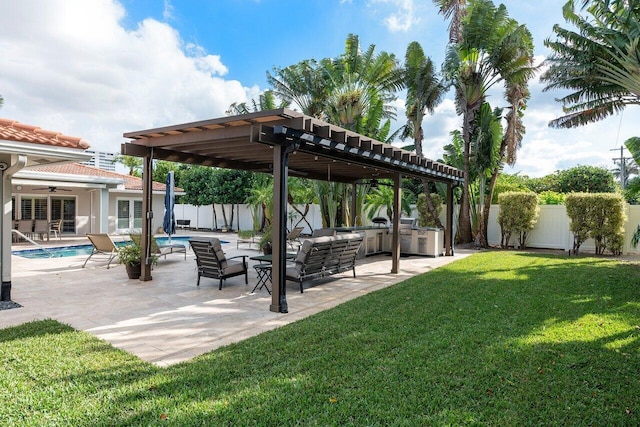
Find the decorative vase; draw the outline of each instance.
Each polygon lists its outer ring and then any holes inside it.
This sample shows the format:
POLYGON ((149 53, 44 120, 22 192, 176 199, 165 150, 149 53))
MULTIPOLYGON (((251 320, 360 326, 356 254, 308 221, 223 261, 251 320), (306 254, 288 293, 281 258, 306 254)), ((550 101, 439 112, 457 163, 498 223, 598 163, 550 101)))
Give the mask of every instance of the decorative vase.
POLYGON ((135 264, 131 265, 127 264, 125 266, 129 279, 139 279, 141 275, 141 264, 135 264))

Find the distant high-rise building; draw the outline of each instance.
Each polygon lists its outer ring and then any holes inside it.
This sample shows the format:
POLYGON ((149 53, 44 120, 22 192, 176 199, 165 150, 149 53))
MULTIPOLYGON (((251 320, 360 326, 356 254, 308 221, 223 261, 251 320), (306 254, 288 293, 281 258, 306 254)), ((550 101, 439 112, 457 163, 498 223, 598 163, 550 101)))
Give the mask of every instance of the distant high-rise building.
POLYGON ((86 150, 86 153, 92 154, 93 156, 90 160, 82 163, 89 166, 93 166, 102 169, 115 172, 116 166, 114 161, 117 155, 116 153, 110 153, 91 150, 86 150))

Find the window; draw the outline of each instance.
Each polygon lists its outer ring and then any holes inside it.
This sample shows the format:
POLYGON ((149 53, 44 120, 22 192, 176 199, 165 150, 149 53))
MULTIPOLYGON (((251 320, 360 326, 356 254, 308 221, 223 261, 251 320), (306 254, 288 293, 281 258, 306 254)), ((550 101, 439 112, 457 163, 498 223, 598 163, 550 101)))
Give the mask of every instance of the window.
POLYGON ((48 202, 48 198, 35 198, 37 197, 29 198, 24 198, 24 196, 21 200, 21 219, 47 220, 48 202))

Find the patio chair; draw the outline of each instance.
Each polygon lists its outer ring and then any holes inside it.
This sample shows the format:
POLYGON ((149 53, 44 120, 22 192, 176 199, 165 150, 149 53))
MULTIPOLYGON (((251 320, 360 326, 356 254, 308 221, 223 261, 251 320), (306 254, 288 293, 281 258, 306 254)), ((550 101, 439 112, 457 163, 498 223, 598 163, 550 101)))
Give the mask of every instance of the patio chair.
POLYGON ((248 284, 248 264, 245 255, 226 258, 221 246, 220 240, 216 238, 212 238, 207 240, 192 239, 189 241, 195 255, 196 255, 197 271, 198 275, 197 280, 197 286, 199 286, 201 276, 210 278, 219 279, 219 290, 222 290, 223 282, 228 278, 241 275, 245 275, 245 284, 248 284), (233 260, 237 258, 242 258, 242 261, 233 260))
POLYGON ((48 234, 49 236, 53 234, 54 236, 60 240, 61 240, 62 222, 64 221, 61 219, 57 220, 56 220, 49 223, 49 227, 48 234))
POLYGON ((82 267, 83 269, 85 267, 87 262, 96 254, 100 254, 108 256, 107 269, 109 268, 111 262, 118 254, 118 248, 108 234, 101 233, 99 234, 87 234, 86 236, 90 241, 93 246, 92 251, 88 258, 85 261, 82 267))
MULTIPOLYGON (((179 244, 159 244, 154 236, 151 236, 151 253, 160 256, 164 256, 166 260, 166 255, 177 253, 184 253, 184 258, 186 261, 186 246, 179 244)), ((132 240, 139 246, 141 245, 141 234, 132 234, 129 235, 132 240)))
POLYGON ((49 239, 49 224, 47 220, 35 220, 34 231, 33 230, 34 237, 38 236, 39 240, 44 240, 44 238, 45 234, 48 241, 49 239))
POLYGON ((295 227, 291 232, 290 231, 286 237, 286 238, 287 243, 292 247, 290 248, 295 249, 293 245, 293 242, 297 242, 299 247, 302 244, 300 240, 300 236, 302 232, 304 229, 304 227, 295 227))

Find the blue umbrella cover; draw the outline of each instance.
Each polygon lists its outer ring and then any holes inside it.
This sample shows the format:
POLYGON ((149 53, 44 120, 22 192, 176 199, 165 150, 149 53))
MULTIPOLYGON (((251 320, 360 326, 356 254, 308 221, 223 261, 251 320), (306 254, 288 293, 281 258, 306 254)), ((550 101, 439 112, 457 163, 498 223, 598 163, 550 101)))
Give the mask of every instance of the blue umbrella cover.
POLYGON ((174 209, 175 201, 174 178, 174 172, 170 171, 167 176, 166 180, 165 203, 165 211, 163 221, 163 228, 164 232, 170 236, 175 233, 176 229, 176 225, 174 209))

